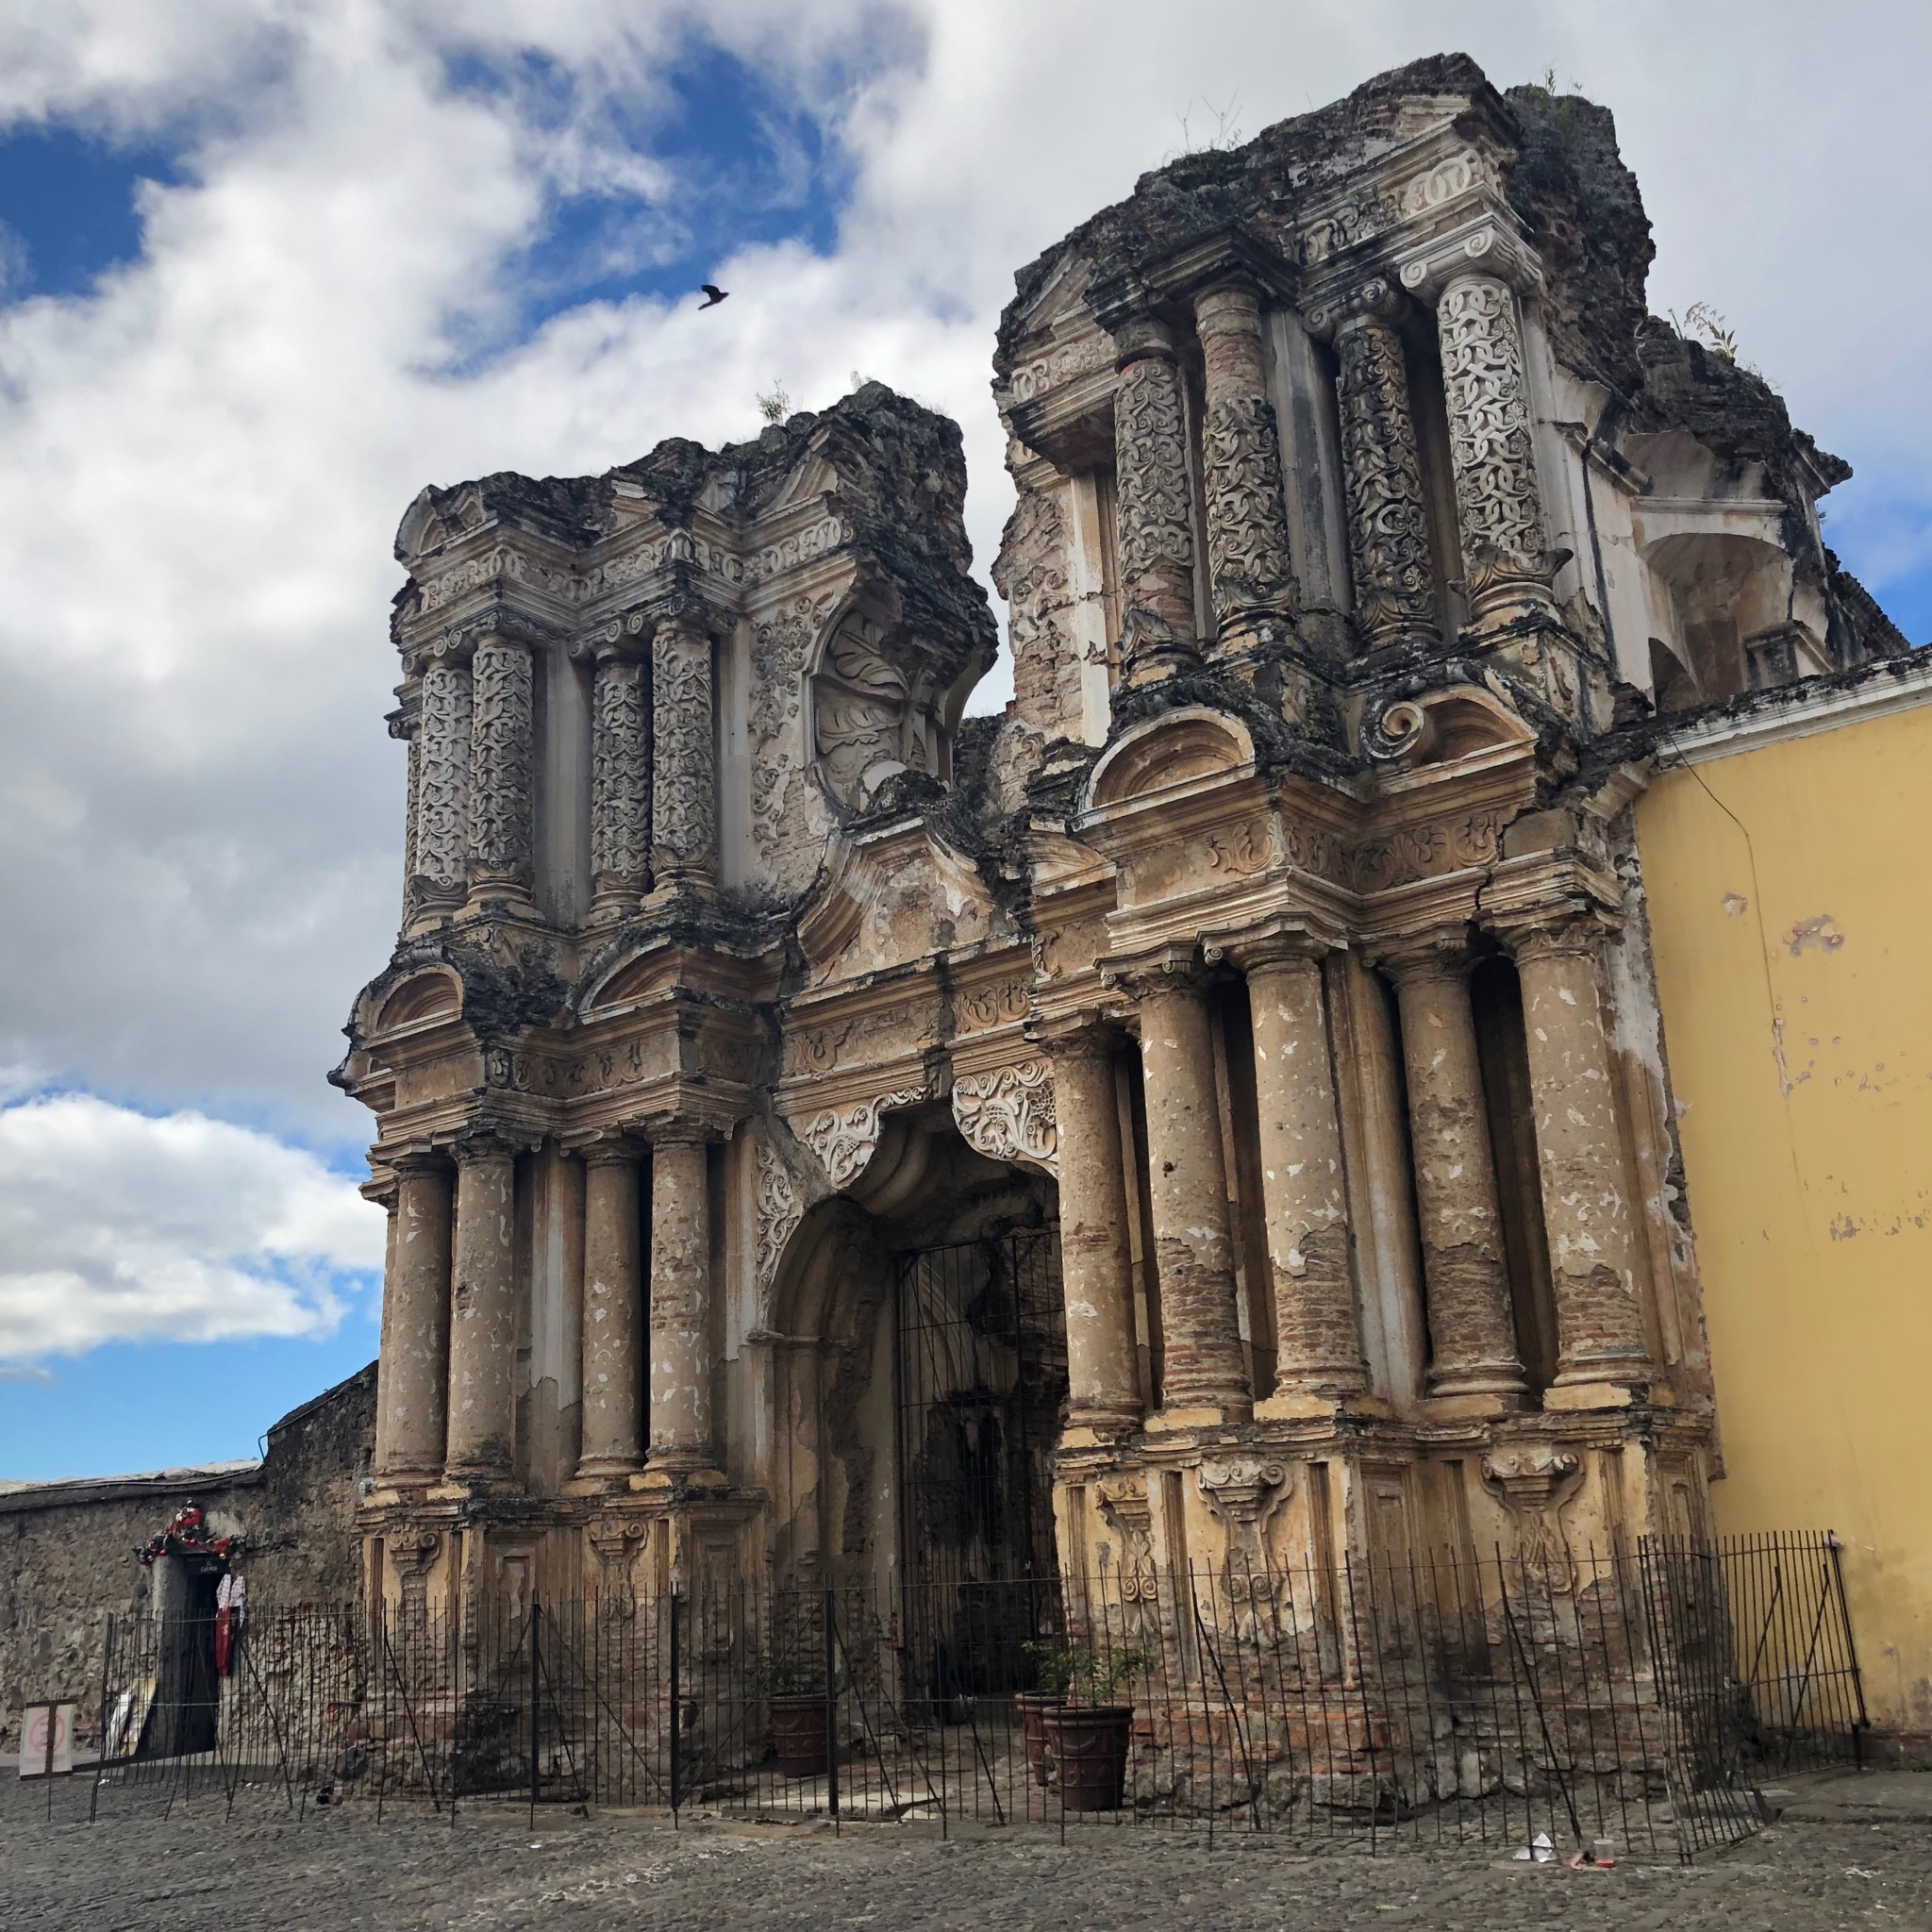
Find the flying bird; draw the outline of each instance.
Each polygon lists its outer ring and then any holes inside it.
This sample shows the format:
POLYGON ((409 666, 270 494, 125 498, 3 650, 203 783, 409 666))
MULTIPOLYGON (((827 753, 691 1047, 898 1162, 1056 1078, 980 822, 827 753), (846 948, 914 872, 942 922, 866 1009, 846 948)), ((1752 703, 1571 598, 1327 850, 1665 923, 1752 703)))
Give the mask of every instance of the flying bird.
POLYGON ((701 285, 702 291, 708 299, 700 305, 700 310, 718 305, 727 298, 728 292, 720 289, 714 285, 708 283, 701 285))

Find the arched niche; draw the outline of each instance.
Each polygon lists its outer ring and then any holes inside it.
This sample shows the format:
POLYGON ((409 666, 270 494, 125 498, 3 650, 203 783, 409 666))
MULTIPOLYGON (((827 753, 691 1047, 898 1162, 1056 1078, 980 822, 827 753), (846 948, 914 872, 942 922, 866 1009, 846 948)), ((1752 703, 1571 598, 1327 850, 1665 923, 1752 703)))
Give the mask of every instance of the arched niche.
MULTIPOLYGON (((772 1572, 780 1583, 884 1591, 908 1573, 902 1537, 908 1474, 906 1431, 933 1425, 908 1385, 922 1374, 948 1391, 976 1391, 959 1405, 961 1425, 983 1428, 1001 1402, 1012 1400, 1013 1377, 986 1364, 1001 1357, 997 1343, 975 1336, 972 1324, 987 1312, 960 1301, 996 1284, 1005 1253, 1051 1254, 1052 1338, 1028 1353, 1028 1375, 1064 1386, 1064 1323, 1057 1270, 1056 1189, 1045 1175, 979 1156, 965 1143, 941 1104, 889 1115, 862 1174, 806 1211, 780 1256, 770 1291, 772 1464, 767 1475, 772 1572), (910 1347, 899 1325, 903 1298, 924 1294, 919 1341, 910 1347), (950 1289, 956 1303, 942 1321, 930 1304, 950 1289), (929 1264, 934 1255, 948 1257, 937 1274, 929 1264)), ((1024 1446, 1044 1476, 1058 1430, 1058 1400, 1033 1389, 1037 1436, 1024 1446)), ((939 1417, 941 1437, 954 1419, 939 1417)))
POLYGON ((1448 765, 1499 752, 1525 749, 1534 742, 1533 733, 1516 711, 1492 692, 1474 685, 1455 685, 1395 701, 1374 715, 1364 734, 1365 748, 1372 758, 1410 768, 1448 765))
POLYGON ((384 993, 373 1020, 372 1031, 377 1034, 392 1032, 404 1026, 432 1020, 457 1017, 462 1009, 462 989, 453 974, 439 970, 412 975, 384 993))
POLYGON ((1106 808, 1177 788, 1253 769, 1254 746, 1250 733, 1238 720, 1205 708, 1184 708, 1129 729, 1109 748, 1096 765, 1089 782, 1087 802, 1090 808, 1106 808))
POLYGON ((863 809, 890 777, 908 771, 944 781, 951 774, 946 697, 927 655, 904 628, 861 599, 833 623, 817 655, 808 682, 813 764, 823 789, 837 807, 847 813, 863 809))

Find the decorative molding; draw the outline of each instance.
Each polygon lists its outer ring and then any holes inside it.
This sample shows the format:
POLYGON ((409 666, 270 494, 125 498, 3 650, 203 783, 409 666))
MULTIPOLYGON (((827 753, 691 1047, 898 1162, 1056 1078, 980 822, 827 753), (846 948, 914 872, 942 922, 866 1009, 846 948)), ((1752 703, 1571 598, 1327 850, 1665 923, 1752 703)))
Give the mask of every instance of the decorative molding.
POLYGON ((1031 1058, 991 1072, 956 1077, 951 1097, 955 1118, 967 1143, 989 1158, 1054 1168, 1057 1157, 1057 1118, 1051 1060, 1031 1058))
POLYGON ((842 1109, 826 1109, 813 1118, 803 1130, 833 1190, 841 1191, 864 1173, 876 1148, 880 1131, 880 1115, 887 1110, 916 1105, 928 1097, 924 1088, 896 1091, 842 1109))
POLYGON ((758 1136, 756 1207, 756 1284, 761 1297, 770 1290, 786 1248, 804 1215, 805 1206, 794 1175, 767 1131, 758 1136))
POLYGON ((710 639, 707 630, 685 615, 659 625, 653 646, 653 732, 655 743, 652 810, 654 871, 661 874, 708 874, 713 865, 716 830, 713 715, 714 701, 710 639))
POLYGON ((1114 349, 1105 336, 1094 332, 1058 346, 1012 370, 1003 390, 996 391, 995 401, 1003 406, 1030 401, 1080 376, 1108 369, 1114 360, 1114 349))
POLYGON ((473 890, 491 881, 527 889, 531 873, 533 832, 532 741, 534 716, 532 653, 522 638, 498 633, 485 635, 476 645, 472 666, 471 789, 469 840, 473 890))
POLYGON ((472 683, 469 663, 441 658, 429 664, 422 674, 422 723, 417 741, 422 746, 418 784, 415 860, 423 891, 441 899, 461 897, 467 864, 472 724, 472 683))
POLYGON ((634 657, 610 651, 599 654, 594 672, 591 826, 591 861, 597 891, 631 894, 643 891, 649 870, 652 772, 652 742, 649 687, 645 666, 634 657))
POLYGON ((1494 864, 1499 854, 1502 830, 1507 813, 1494 808, 1472 811, 1457 822, 1429 821, 1402 826, 1358 845, 1354 861, 1354 888, 1362 894, 1374 894, 1417 880, 1494 864))
POLYGON ((1561 1532, 1560 1513, 1581 1474, 1581 1460, 1576 1454, 1561 1450, 1533 1449, 1484 1455, 1480 1464, 1483 1479, 1496 1492, 1516 1522, 1518 1556, 1524 1565, 1548 1576, 1554 1589, 1567 1592, 1574 1581, 1570 1555, 1561 1532))
POLYGON ((1272 403, 1260 395, 1230 395, 1216 402, 1207 410, 1202 438, 1210 582, 1217 619, 1224 625, 1252 612, 1282 610, 1294 603, 1297 593, 1291 552, 1277 423, 1272 403))
POLYGON ((1192 635, 1192 575, 1194 558, 1191 494, 1186 460, 1186 431, 1178 373, 1166 354, 1142 355, 1124 368, 1115 392, 1118 554, 1123 603, 1152 630, 1187 638, 1192 635))
POLYGON ((645 1543, 646 1524, 636 1518, 591 1524, 587 1535, 598 1563, 598 1606, 602 1616, 614 1621, 627 1621, 634 1616, 637 1606, 634 1576, 634 1561, 645 1543))

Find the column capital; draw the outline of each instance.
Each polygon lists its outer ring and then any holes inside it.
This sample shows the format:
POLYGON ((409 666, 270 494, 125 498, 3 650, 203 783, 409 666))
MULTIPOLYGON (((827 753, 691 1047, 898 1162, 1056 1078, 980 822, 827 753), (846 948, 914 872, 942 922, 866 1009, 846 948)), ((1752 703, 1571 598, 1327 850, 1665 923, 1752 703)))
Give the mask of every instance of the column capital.
POLYGON ((1534 959, 1566 957, 1596 958, 1604 942, 1619 929, 1622 922, 1594 904, 1570 902, 1562 905, 1484 921, 1484 927, 1501 942, 1519 965, 1534 959))
POLYGON ((1378 275, 1328 295, 1319 306, 1305 311, 1303 319, 1310 333, 1323 341, 1331 341, 1345 328, 1370 321, 1391 323, 1399 317, 1407 304, 1401 288, 1385 276, 1378 275))
POLYGON ((379 1172, 359 1185, 358 1191, 362 1197, 392 1213, 397 1206, 400 1191, 400 1180, 394 1172, 379 1172))
POLYGON ((690 640, 701 637, 708 640, 717 634, 724 619, 704 597, 689 590, 677 589, 654 599, 642 611, 636 613, 649 629, 654 640, 665 635, 690 640))
POLYGON ((1103 989, 1121 991, 1136 1001, 1169 992, 1204 991, 1207 974, 1196 944, 1191 941, 1171 943, 1136 955, 1097 961, 1103 989))
POLYGON ((657 625, 654 617, 645 609, 635 609, 580 635, 568 646, 571 658, 578 660, 647 662, 657 625))
POLYGON ((520 1152, 529 1151, 539 1143, 537 1138, 516 1132, 499 1124, 491 1124, 465 1130, 450 1144, 449 1155, 460 1167, 490 1159, 513 1158, 520 1152))
MULTIPOLYGON (((392 1151, 383 1150, 380 1156, 388 1170, 398 1180, 426 1176, 446 1178, 452 1170, 448 1151, 419 1143, 392 1151)), ((372 1150, 372 1162, 378 1157, 372 1150)))
POLYGON ((1390 936, 1372 941, 1366 949, 1369 961, 1400 984, 1406 980, 1464 978, 1475 962, 1466 927, 1459 925, 1390 936))
POLYGON ((1057 1062, 1077 1059, 1111 1058, 1123 1035, 1113 1015, 1091 1008, 1035 1023, 1025 1029, 1025 1037, 1057 1062))
POLYGON ((1224 960, 1245 973, 1305 962, 1319 964, 1332 953, 1347 949, 1343 938, 1295 920, 1276 919, 1258 926, 1232 933, 1203 936, 1203 956, 1209 966, 1224 960))
POLYGON ((636 1164, 647 1156, 650 1147, 645 1140, 623 1129, 613 1130, 600 1130, 595 1138, 565 1143, 564 1151, 575 1157, 587 1167, 622 1164, 636 1164))
POLYGON ((1153 315, 1140 315, 1123 322, 1111 331, 1116 346, 1116 369, 1124 371, 1133 363, 1152 358, 1173 362, 1176 357, 1173 330, 1166 322, 1153 315))

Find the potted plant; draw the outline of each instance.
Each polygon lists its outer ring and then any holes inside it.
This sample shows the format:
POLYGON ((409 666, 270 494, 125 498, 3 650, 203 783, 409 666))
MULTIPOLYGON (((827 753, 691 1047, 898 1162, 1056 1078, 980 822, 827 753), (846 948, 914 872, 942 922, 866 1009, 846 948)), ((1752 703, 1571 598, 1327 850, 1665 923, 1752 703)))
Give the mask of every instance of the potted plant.
POLYGON ((1084 1812, 1117 1810, 1123 1802, 1133 1706, 1114 1701, 1121 1687, 1148 1667, 1151 1659, 1144 1650, 1120 1649, 1074 1651, 1070 1659, 1068 1700, 1041 1713, 1044 1746, 1053 1760, 1064 1810, 1084 1812))
POLYGON ((1033 1780, 1043 1789, 1049 1782, 1051 1768, 1043 1725, 1043 1713, 1065 1703, 1074 1662, 1073 1654, 1056 1641, 1029 1641, 1022 1644, 1022 1651, 1033 1666, 1039 1688, 1015 1694, 1014 1705, 1022 1724, 1026 1762, 1033 1780))
POLYGON ((824 1773, 830 1748, 829 1706, 823 1665, 809 1660, 776 1659, 766 1668, 764 1678, 770 1723, 771 1750, 780 1775, 797 1778, 824 1773))

